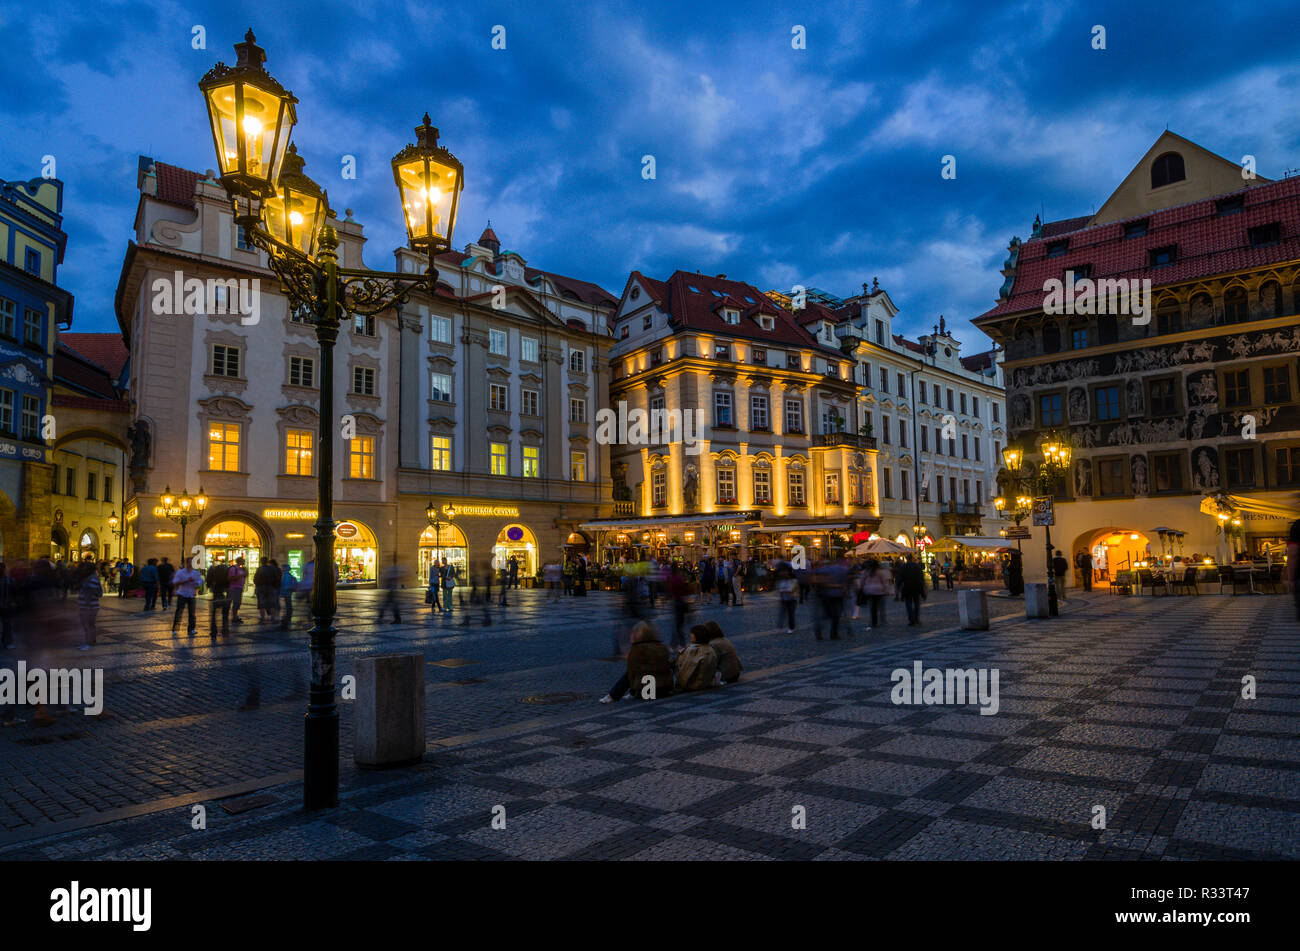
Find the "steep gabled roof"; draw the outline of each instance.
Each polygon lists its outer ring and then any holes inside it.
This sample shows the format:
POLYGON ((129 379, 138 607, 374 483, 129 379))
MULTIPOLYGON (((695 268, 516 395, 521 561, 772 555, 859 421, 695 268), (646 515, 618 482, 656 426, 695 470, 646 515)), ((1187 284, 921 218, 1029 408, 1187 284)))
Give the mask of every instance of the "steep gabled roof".
POLYGON ((65 332, 58 335, 58 341, 60 345, 85 361, 101 368, 114 380, 118 377, 129 356, 128 349, 119 333, 81 333, 65 332))

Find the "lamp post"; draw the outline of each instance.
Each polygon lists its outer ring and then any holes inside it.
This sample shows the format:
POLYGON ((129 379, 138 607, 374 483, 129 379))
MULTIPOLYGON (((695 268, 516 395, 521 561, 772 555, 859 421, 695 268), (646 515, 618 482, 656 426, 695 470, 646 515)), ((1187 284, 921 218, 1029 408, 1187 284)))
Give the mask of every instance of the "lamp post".
POLYGON ((312 589, 311 688, 305 723, 304 806, 309 809, 338 805, 339 722, 335 696, 335 631, 336 596, 333 505, 334 372, 333 350, 343 316, 373 315, 405 303, 415 291, 436 292, 435 254, 449 248, 463 182, 463 166, 446 148, 437 145, 438 130, 430 125, 428 114, 416 130, 417 142, 402 149, 391 162, 400 194, 410 247, 428 257, 423 276, 340 266, 337 251, 339 241, 325 191, 303 173, 303 163, 289 143, 299 101, 263 68, 266 56, 250 29, 237 49, 236 65, 217 64, 198 82, 209 116, 222 184, 249 243, 267 253, 267 265, 276 275, 291 306, 312 314, 321 353, 319 413, 318 519, 314 526, 315 566, 312 589))
POLYGON ((113 509, 107 520, 109 525, 111 534, 117 538, 119 546, 119 560, 123 554, 123 540, 126 533, 126 528, 119 517, 113 509), (119 525, 124 526, 119 529, 119 525))
POLYGON ((161 500, 165 516, 170 520, 180 525, 182 542, 180 564, 185 565, 188 561, 188 552, 186 544, 186 533, 188 524, 200 518, 206 509, 208 500, 201 486, 196 496, 192 496, 184 489, 179 497, 172 494, 168 485, 164 490, 161 500))
POLYGON ((435 563, 440 564, 441 558, 441 529, 445 523, 449 528, 455 516, 454 505, 449 504, 446 509, 447 522, 443 523, 439 518, 438 510, 431 499, 426 509, 426 517, 430 526, 435 531, 435 563))
MULTIPOLYGON (((1003 458, 1005 467, 1017 487, 1025 487, 1044 493, 1052 493, 1060 478, 1069 468, 1071 452, 1068 442, 1047 434, 1039 445, 1043 460, 1034 473, 1024 474, 1025 452, 1011 445, 1003 449, 1003 458)), ((1059 607, 1053 568, 1053 550, 1049 525, 1045 525, 1046 568, 1047 574, 1049 616, 1059 616, 1059 607)), ((1018 526, 1032 506, 1032 500, 1024 495, 1018 495, 1014 517, 1018 526)), ((1006 507, 1006 500, 1002 498, 1003 506, 994 505, 1000 510, 1006 507)))
MULTIPOLYGON (((1007 498, 998 495, 993 501, 996 510, 1001 514, 1005 513, 1013 519, 1018 529, 1022 522, 1032 512, 1032 501, 1029 497, 1019 494, 1015 498, 1015 506, 1007 513, 1009 503, 1007 498)), ((1017 548, 1018 552, 1022 551, 1021 546, 1021 540, 1017 538, 1017 548)), ((1005 537, 1006 533, 1004 528, 1000 533, 1005 537)))

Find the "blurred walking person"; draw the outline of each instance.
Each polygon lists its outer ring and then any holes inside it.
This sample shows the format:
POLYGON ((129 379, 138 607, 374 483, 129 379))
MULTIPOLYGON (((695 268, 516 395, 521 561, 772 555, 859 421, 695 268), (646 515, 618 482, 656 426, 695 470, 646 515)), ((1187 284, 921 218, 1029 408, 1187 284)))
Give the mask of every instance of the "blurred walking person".
POLYGON ((231 602, 231 624, 242 624, 244 620, 239 616, 247 575, 244 556, 236 559, 229 569, 229 587, 231 602))
POLYGON ((175 596, 176 604, 172 627, 172 637, 178 636, 182 612, 188 611, 188 636, 193 637, 197 632, 195 602, 198 587, 203 583, 203 576, 186 561, 181 568, 172 575, 171 583, 175 596))

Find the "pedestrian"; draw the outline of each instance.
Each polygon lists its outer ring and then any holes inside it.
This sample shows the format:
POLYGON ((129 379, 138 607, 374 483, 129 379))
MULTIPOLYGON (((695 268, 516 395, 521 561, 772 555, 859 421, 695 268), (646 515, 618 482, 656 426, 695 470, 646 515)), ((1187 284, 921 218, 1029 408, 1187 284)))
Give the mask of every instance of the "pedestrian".
POLYGON ((223 637, 229 637, 229 624, 231 603, 229 587, 229 565, 222 561, 216 561, 208 569, 205 582, 210 594, 209 611, 210 637, 214 639, 217 635, 216 617, 219 612, 221 616, 221 633, 223 637))
POLYGON ((1017 550, 1009 553, 1007 569, 1007 585, 1009 595, 1015 597, 1023 596, 1024 590, 1023 565, 1021 552, 1017 550))
POLYGON ((171 583, 172 578, 175 572, 175 566, 171 564, 168 557, 164 556, 157 568, 159 589, 161 600, 161 608, 164 612, 171 606, 173 597, 171 583))
POLYGON ((798 603, 803 604, 807 599, 811 592, 813 575, 812 570, 805 566, 795 570, 795 575, 798 586, 798 603))
POLYGON ((786 625, 786 634, 792 636, 795 632, 796 621, 795 616, 798 601, 798 586, 793 569, 787 564, 782 564, 778 569, 777 589, 781 606, 781 615, 786 625))
POLYGON ((953 590, 954 565, 950 559, 946 559, 944 565, 943 574, 947 590, 953 590))
POLYGON ((717 564, 716 575, 716 584, 720 606, 726 606, 732 597, 731 570, 730 560, 720 559, 717 564))
POLYGON ((175 596, 176 604, 172 628, 172 637, 178 636, 178 628, 183 611, 188 611, 188 636, 193 637, 196 633, 196 621, 195 600, 198 588, 203 582, 203 576, 186 561, 181 568, 173 573, 171 583, 175 596))
POLYGON ((901 594, 907 610, 909 626, 920 626, 920 602, 926 598, 924 574, 919 563, 915 561, 913 555, 908 554, 905 561, 899 569, 899 579, 901 594))
MULTIPOLYGON (((1083 590, 1089 593, 1092 589, 1092 555, 1086 550, 1081 550, 1077 553, 1076 560, 1076 566, 1079 570, 1082 581, 1083 590)), ((1193 564, 1199 564, 1194 554, 1193 559, 1193 564)))
POLYGON ((259 623, 267 623, 272 621, 276 613, 276 600, 278 596, 279 580, 277 573, 271 566, 268 558, 262 557, 259 566, 254 575, 255 596, 259 614, 259 623))
POLYGON ((940 578, 940 567, 937 559, 932 557, 929 563, 929 571, 931 578, 931 585, 934 589, 938 589, 940 578))
MULTIPOLYGON (((294 595, 299 585, 299 580, 294 574, 291 566, 285 566, 281 574, 280 597, 282 604, 280 631, 285 632, 289 631, 292 621, 294 611, 293 602, 294 595)), ((234 605, 234 599, 232 595, 232 610, 234 605)), ((232 623, 237 623, 232 617, 232 623)))
POLYGON ((159 577, 156 558, 150 558, 140 571, 138 580, 144 591, 144 602, 143 611, 151 611, 155 610, 158 595, 159 577))
POLYGON ((1058 597, 1062 600, 1068 600, 1066 592, 1066 576, 1069 570, 1069 564, 1059 549, 1055 553, 1051 567, 1055 580, 1055 586, 1058 597))
POLYGON ((242 624, 244 620, 239 616, 247 575, 244 556, 239 556, 229 568, 229 586, 231 602, 231 624, 242 624))
POLYGON ((673 604, 674 618, 674 631, 670 646, 673 653, 687 646, 684 624, 686 617, 690 610, 690 605, 687 599, 688 591, 688 586, 685 578, 677 564, 672 564, 667 582, 669 596, 673 604))
POLYGON ((703 627, 704 635, 702 641, 713 649, 718 658, 717 677, 721 684, 732 684, 739 680, 743 667, 735 647, 725 635, 716 621, 710 620, 703 625, 692 628, 693 633, 703 627))
POLYGON ((559 600, 561 596, 562 570, 557 562, 553 561, 546 564, 544 568, 544 579, 547 586, 547 601, 559 600))
MULTIPOLYGON (((958 584, 964 583, 964 579, 966 566, 964 555, 960 552, 956 554, 955 567, 958 584)), ((952 588, 950 583, 949 588, 952 588)))
POLYGON ((382 584, 385 591, 384 599, 380 607, 377 623, 382 623, 390 607, 393 612, 393 624, 400 624, 400 606, 398 600, 397 593, 403 573, 397 562, 397 556, 394 555, 392 564, 385 569, 382 584))
POLYGON ((734 558, 731 564, 732 606, 743 606, 744 600, 745 569, 739 558, 734 558))
POLYGON ((431 614, 441 613, 442 609, 440 596, 441 592, 441 571, 438 559, 434 558, 428 569, 428 580, 425 601, 431 608, 431 614))
POLYGON ((877 559, 871 557, 866 563, 860 582, 860 589, 866 599, 870 609, 870 625, 866 630, 872 630, 886 623, 886 595, 891 587, 891 578, 877 559))
POLYGON ((700 561, 699 574, 699 593, 703 604, 710 604, 716 583, 716 571, 711 557, 706 556, 700 561))
POLYGON ((444 613, 451 614, 453 609, 453 594, 457 578, 457 570, 454 564, 449 563, 444 556, 441 569, 443 593, 443 606, 444 613))
POLYGON ((129 560, 123 558, 118 565, 118 590, 119 598, 124 598, 128 596, 131 581, 133 573, 133 566, 129 560))
MULTIPOLYGON (((816 619, 815 628, 816 640, 822 640, 820 622, 823 615, 830 622, 830 640, 839 640, 839 630, 847 579, 847 571, 842 559, 832 559, 819 565, 815 578, 821 610, 816 619)), ((846 628, 846 634, 851 637, 851 631, 846 628)))
POLYGON ((96 625, 103 589, 92 559, 88 556, 79 573, 79 578, 74 577, 73 582, 78 586, 78 605, 80 621, 84 640, 79 649, 86 652, 96 644, 96 625))
POLYGON ((508 560, 508 586, 517 589, 519 586, 519 563, 517 557, 512 554, 508 560))
POLYGON ((704 629, 698 626, 692 629, 691 642, 677 657, 675 663, 678 690, 685 691, 703 690, 714 686, 718 665, 718 657, 714 650, 706 643, 702 643, 695 631, 704 629))

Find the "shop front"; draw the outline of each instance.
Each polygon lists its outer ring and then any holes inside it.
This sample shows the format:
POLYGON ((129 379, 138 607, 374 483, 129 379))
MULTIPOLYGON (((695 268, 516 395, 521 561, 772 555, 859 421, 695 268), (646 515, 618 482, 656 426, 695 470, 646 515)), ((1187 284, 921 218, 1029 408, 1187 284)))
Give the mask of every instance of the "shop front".
POLYGON ((430 567, 435 560, 443 560, 456 568, 460 579, 468 578, 468 545, 463 531, 455 524, 440 523, 436 533, 433 526, 429 526, 420 534, 417 556, 418 585, 428 585, 430 567))
POLYGON ((338 521, 335 528, 335 549, 334 554, 340 586, 360 586, 375 583, 377 575, 377 541, 374 532, 362 522, 352 519, 338 521))
POLYGON ((516 523, 505 526, 500 530, 492 550, 492 567, 498 571, 507 570, 511 558, 516 559, 520 578, 534 576, 539 569, 537 540, 535 534, 525 526, 516 523))
POLYGON ((204 570, 215 564, 232 564, 242 557, 250 574, 256 569, 265 550, 265 542, 259 529, 244 519, 230 518, 217 522, 209 527, 197 541, 203 545, 204 570))

